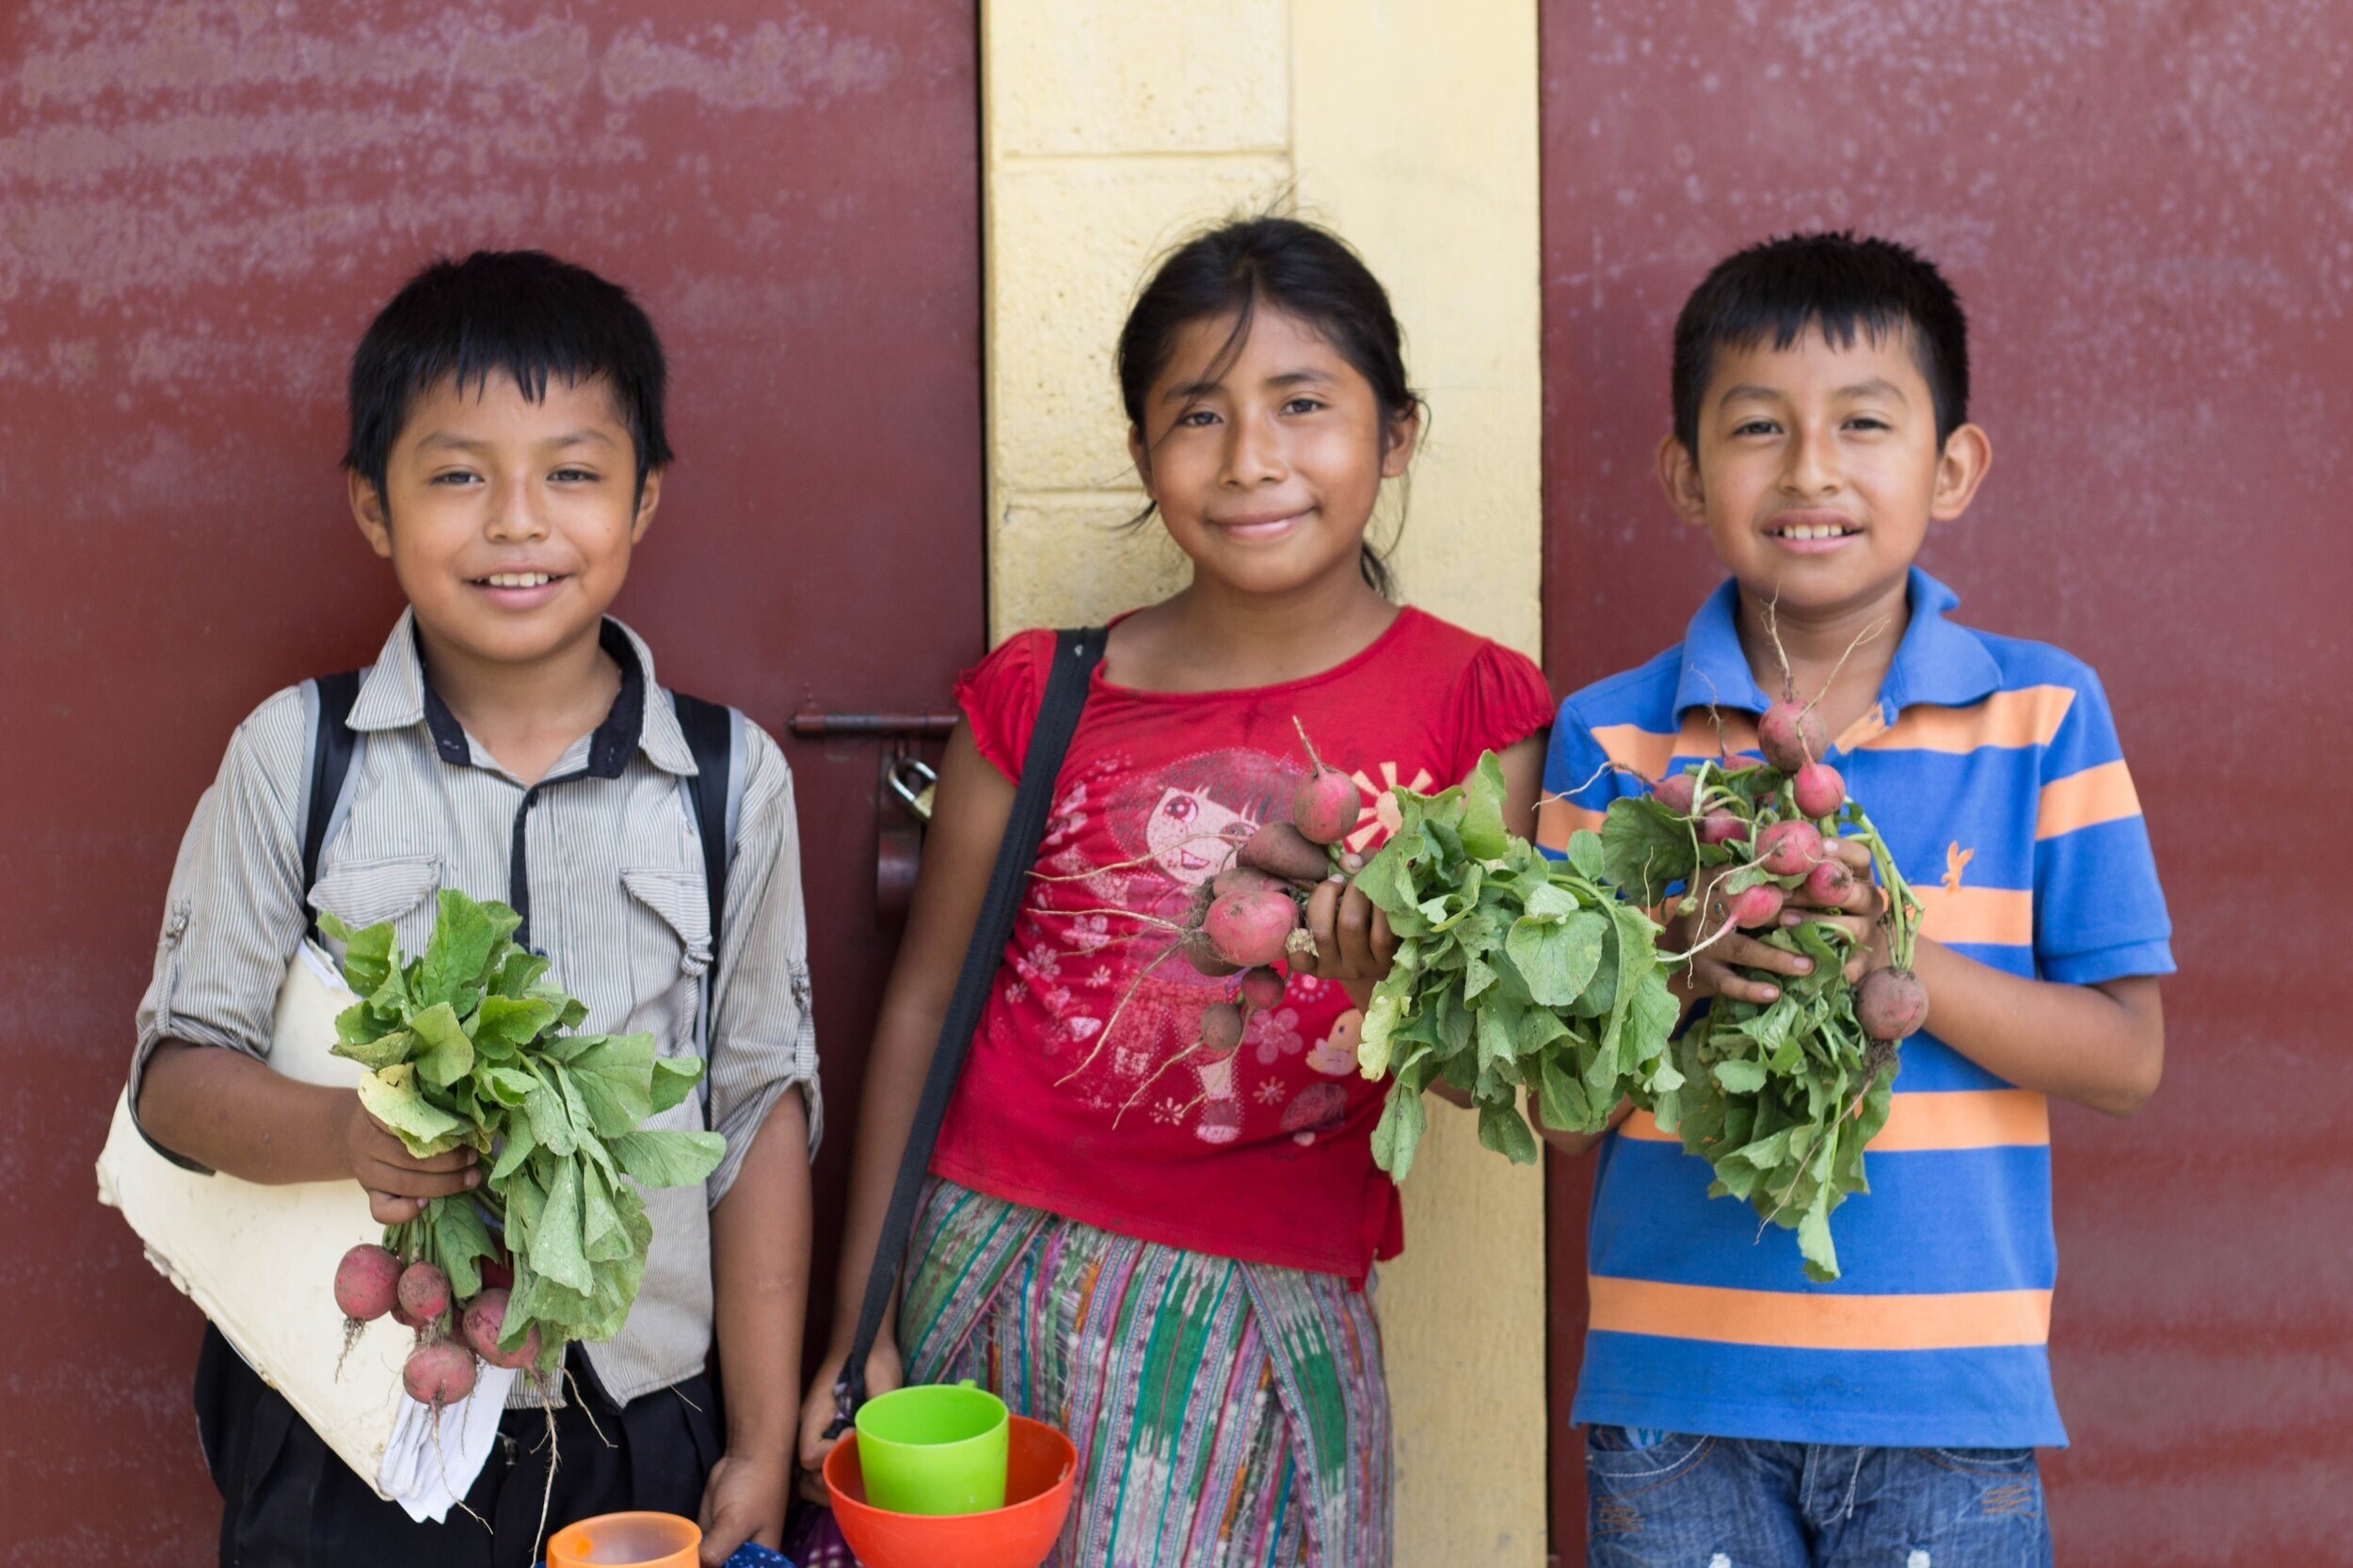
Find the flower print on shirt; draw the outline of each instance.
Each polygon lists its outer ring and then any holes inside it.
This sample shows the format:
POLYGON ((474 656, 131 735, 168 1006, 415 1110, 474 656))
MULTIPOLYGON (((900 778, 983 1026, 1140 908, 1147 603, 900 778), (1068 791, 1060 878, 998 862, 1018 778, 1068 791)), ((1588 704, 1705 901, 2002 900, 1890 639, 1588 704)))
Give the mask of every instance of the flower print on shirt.
POLYGON ((1262 1065, 1272 1065, 1301 1053, 1303 1047, 1299 1027, 1300 1016, 1296 1008, 1284 1006, 1253 1013, 1248 1019, 1244 1034, 1244 1044, 1252 1047, 1256 1061, 1262 1065))

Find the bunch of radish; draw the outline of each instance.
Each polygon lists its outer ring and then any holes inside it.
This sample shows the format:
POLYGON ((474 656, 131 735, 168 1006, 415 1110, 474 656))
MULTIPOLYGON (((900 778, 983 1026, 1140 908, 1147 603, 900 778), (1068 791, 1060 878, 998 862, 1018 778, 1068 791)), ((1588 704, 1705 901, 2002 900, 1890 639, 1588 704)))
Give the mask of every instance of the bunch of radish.
POLYGON ((334 1285, 335 1301, 345 1315, 347 1335, 354 1337, 364 1323, 386 1317, 414 1332, 415 1341, 403 1367, 403 1385, 409 1397, 439 1411, 470 1396, 478 1379, 477 1360, 496 1368, 520 1369, 530 1367, 539 1356, 540 1341, 536 1324, 529 1328, 520 1350, 499 1349, 510 1294, 504 1286, 487 1286, 463 1304, 456 1303, 449 1274, 436 1264, 422 1259, 406 1262, 390 1246, 369 1243, 349 1248, 338 1264, 334 1285))
POLYGON ((1725 755, 1655 782, 1645 794, 1612 802, 1601 831, 1610 877, 1646 904, 1690 917, 1691 947, 1679 958, 1692 960, 1734 933, 1811 958, 1814 968, 1801 977, 1755 972, 1780 992, 1770 1004, 1714 999, 1675 1042, 1684 1085, 1647 1103, 1661 1127, 1715 1167, 1713 1192, 1747 1198, 1764 1218, 1796 1231, 1809 1277, 1829 1281, 1839 1274, 1828 1215, 1849 1193, 1865 1190, 1862 1153, 1884 1121, 1899 1043, 1924 1026, 1929 1000, 1912 968, 1921 909, 1876 828, 1826 760, 1827 735, 1816 711, 1785 694, 1757 721, 1759 761, 1725 755), (1840 840, 1865 847, 1883 896, 1884 963, 1850 984, 1844 972, 1854 944, 1848 928, 1817 919, 1785 924, 1785 912, 1830 911, 1850 893, 1857 873, 1832 848, 1840 840))
POLYGON ((588 1011, 550 975, 550 960, 515 943, 516 911, 445 888, 424 953, 406 959, 388 922, 355 931, 329 914, 321 928, 344 946, 343 974, 360 1000, 338 1016, 335 1052, 365 1067, 356 1092, 369 1114, 420 1159, 465 1146, 480 1157, 483 1182, 472 1192, 428 1200, 415 1218, 346 1253, 336 1272, 336 1298, 344 1314, 346 1354, 369 1322, 388 1316, 417 1336, 403 1372, 408 1393, 438 1411, 472 1391, 480 1362, 555 1376, 568 1343, 608 1341, 623 1328, 637 1294, 653 1234, 641 1190, 703 1184, 726 1152, 718 1133, 646 1125, 684 1101, 704 1072, 700 1059, 662 1055, 652 1036, 579 1033, 588 1011))
POLYGON ((1335 875, 1347 876, 1361 867, 1359 858, 1340 848, 1341 840, 1357 825, 1360 809, 1359 789, 1352 777, 1324 764, 1309 744, 1310 769, 1294 787, 1290 820, 1269 822, 1241 843, 1230 865, 1199 887, 1177 933, 1177 949, 1197 971, 1211 978, 1240 977, 1233 999, 1205 1008, 1196 1048, 1204 1056, 1222 1057, 1239 1048, 1249 1014, 1279 1005, 1287 984, 1274 963, 1314 954, 1314 944, 1303 922, 1305 902, 1319 885, 1335 875))

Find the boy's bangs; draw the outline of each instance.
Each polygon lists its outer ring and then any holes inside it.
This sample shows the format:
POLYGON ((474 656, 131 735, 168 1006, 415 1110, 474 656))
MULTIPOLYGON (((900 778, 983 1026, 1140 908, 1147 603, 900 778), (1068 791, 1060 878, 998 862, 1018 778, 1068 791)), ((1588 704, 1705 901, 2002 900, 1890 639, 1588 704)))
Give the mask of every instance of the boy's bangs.
POLYGON ((1833 349, 1845 353, 1865 341, 1873 348, 1906 347, 1937 400, 1941 425, 1944 405, 1935 355, 1926 334, 1905 311, 1886 303, 1778 301, 1770 310, 1769 318, 1731 328, 1714 340, 1717 347, 1737 352, 1752 351, 1769 341, 1773 352, 1785 352, 1796 346, 1810 331, 1818 332, 1833 349))
POLYGON ((1908 315, 1892 308, 1873 306, 1819 306, 1805 302, 1791 302, 1779 309, 1770 324, 1761 324, 1744 335, 1728 335, 1720 341, 1722 345, 1741 352, 1758 347, 1769 336, 1775 352, 1790 350, 1809 330, 1817 330, 1835 350, 1851 350, 1860 339, 1878 348, 1893 342, 1918 346, 1918 337, 1908 315))
POLYGON ((628 428, 635 450, 638 482, 672 458, 662 420, 667 370, 652 324, 624 290, 588 271, 535 251, 476 252, 461 263, 439 262, 413 279, 373 322, 354 356, 350 376, 350 440, 344 465, 382 489, 392 448, 418 400, 443 384, 478 397, 496 376, 508 378, 528 401, 542 403, 552 379, 574 388, 598 379, 608 383, 616 417, 628 428))
POLYGON ((1720 349, 1752 350, 1769 341, 1776 352, 1790 349, 1809 330, 1818 330, 1833 346, 1845 351, 1865 338, 1875 345, 1907 342, 1932 396, 1939 444, 1967 420, 1968 373, 1965 314, 1954 291, 1933 264, 1897 242, 1844 233, 1810 233, 1767 241, 1732 255, 1717 265, 1688 299, 1676 324, 1672 372, 1675 435, 1696 454, 1699 405, 1720 349))

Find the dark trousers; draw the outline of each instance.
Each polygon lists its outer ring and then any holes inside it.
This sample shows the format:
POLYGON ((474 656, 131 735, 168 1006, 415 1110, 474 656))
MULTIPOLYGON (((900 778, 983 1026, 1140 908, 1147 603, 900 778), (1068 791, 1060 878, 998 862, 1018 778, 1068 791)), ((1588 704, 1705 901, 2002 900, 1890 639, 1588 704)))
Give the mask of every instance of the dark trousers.
POLYGON ((501 1420, 499 1439, 465 1499, 476 1519, 453 1507, 442 1524, 414 1522, 395 1504, 381 1500, 208 1325, 199 1358, 194 1395, 199 1429, 209 1466, 224 1499, 218 1562, 226 1568, 530 1568, 544 1549, 540 1512, 546 1497, 546 1531, 604 1512, 646 1509, 696 1517, 708 1473, 722 1450, 714 1391, 701 1375, 616 1407, 576 1350, 568 1362, 577 1394, 553 1414, 554 1480, 549 1496, 549 1419, 541 1410, 510 1411, 501 1420))

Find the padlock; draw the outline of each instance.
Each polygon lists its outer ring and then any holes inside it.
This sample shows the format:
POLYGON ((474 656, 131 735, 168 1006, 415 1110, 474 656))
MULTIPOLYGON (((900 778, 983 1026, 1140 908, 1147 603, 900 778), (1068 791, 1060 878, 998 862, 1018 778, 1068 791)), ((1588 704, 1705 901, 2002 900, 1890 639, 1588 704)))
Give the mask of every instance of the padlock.
POLYGON ((936 785, 936 771, 920 759, 909 755, 902 755, 893 759, 885 770, 886 782, 892 792, 920 823, 928 824, 932 817, 936 785))

